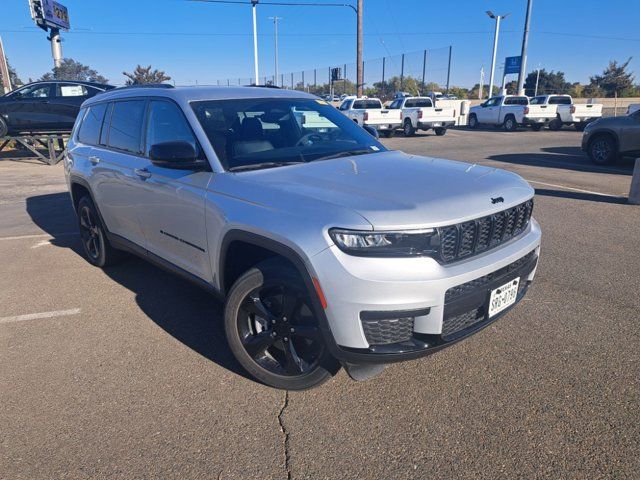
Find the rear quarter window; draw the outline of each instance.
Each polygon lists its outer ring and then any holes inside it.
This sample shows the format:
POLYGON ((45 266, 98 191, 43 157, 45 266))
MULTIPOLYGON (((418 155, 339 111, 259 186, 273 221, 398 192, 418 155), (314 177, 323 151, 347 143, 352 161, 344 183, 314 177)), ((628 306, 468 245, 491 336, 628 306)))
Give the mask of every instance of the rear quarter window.
POLYGON ((79 129, 77 138, 82 143, 93 145, 97 145, 99 142, 100 135, 107 106, 108 105, 104 103, 89 106, 88 109, 82 109, 87 111, 86 112, 79 129))

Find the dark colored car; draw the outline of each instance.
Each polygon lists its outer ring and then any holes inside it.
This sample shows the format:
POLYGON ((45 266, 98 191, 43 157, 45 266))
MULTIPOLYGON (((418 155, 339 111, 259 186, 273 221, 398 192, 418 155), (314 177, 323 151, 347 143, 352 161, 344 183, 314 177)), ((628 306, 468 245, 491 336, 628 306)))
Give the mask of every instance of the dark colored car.
POLYGON ((640 110, 626 116, 616 117, 604 117, 587 124, 584 130, 582 141, 582 150, 586 152, 592 161, 597 164, 611 164, 623 156, 635 156, 640 155, 640 110))
POLYGON ((21 132, 70 131, 79 112, 81 104, 87 99, 105 91, 115 88, 114 86, 99 83, 75 81, 46 81, 31 83, 0 97, 0 138, 8 134, 13 134, 21 132))

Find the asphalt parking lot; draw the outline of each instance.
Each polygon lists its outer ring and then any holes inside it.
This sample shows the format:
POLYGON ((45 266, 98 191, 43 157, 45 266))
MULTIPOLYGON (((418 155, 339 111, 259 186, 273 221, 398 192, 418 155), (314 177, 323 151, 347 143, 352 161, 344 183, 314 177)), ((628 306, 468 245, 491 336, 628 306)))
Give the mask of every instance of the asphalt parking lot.
POLYGON ((315 390, 289 393, 271 389, 248 379, 227 350, 221 323, 221 305, 204 292, 136 258, 102 272, 83 260, 61 165, 49 167, 30 160, 0 157, 0 478, 58 478, 415 479, 440 478, 638 478, 640 435, 640 322, 640 208, 625 204, 633 166, 631 159, 609 168, 593 166, 577 147, 582 134, 570 130, 507 133, 491 129, 472 131, 452 129, 443 137, 427 134, 383 140, 391 148, 504 168, 522 174, 537 190, 534 215, 543 227, 542 257, 533 287, 520 306, 474 337, 430 357, 387 367, 380 376, 367 382, 353 383, 344 372, 315 390))

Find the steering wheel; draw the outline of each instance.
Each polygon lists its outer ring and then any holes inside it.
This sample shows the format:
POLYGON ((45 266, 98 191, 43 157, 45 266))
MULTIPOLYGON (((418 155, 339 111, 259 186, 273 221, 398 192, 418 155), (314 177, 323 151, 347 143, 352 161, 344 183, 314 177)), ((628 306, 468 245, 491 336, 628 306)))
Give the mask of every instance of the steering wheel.
POLYGON ((318 133, 310 133, 303 136, 296 142, 295 146, 304 146, 310 144, 324 141, 324 138, 318 133))

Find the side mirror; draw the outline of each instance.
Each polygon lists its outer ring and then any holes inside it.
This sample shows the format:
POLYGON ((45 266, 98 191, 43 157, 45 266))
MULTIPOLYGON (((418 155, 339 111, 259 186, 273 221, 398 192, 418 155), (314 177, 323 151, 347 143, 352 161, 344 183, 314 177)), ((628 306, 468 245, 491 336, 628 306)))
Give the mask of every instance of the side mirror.
POLYGON ((364 125, 363 128, 372 136, 377 139, 379 139, 379 134, 377 129, 369 125, 364 125))
POLYGON ((166 168, 181 169, 195 169, 203 166, 204 162, 196 158, 196 152, 193 146, 189 142, 183 141, 171 141, 151 145, 149 152, 149 156, 151 160, 155 165, 166 168))

